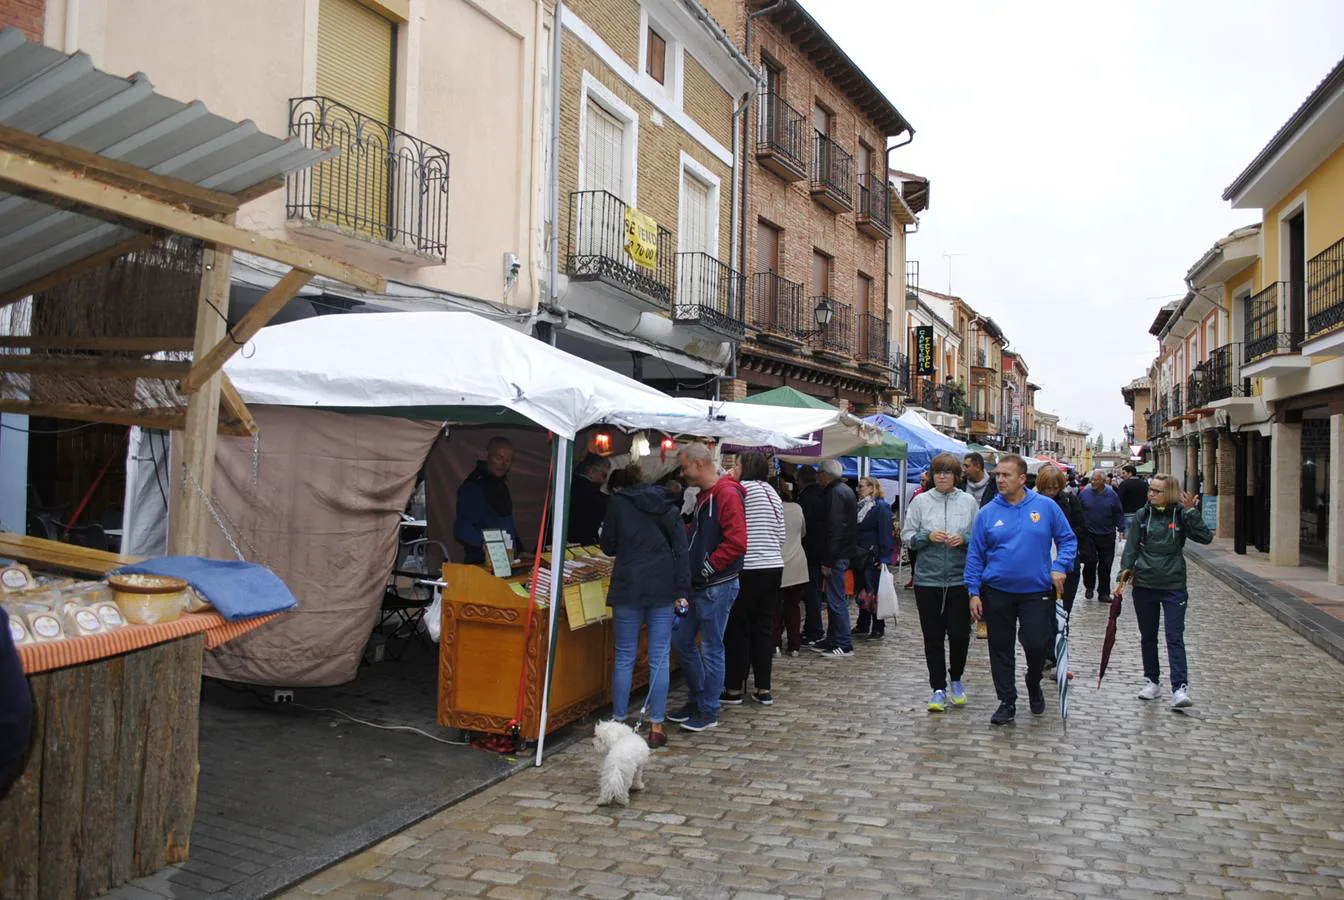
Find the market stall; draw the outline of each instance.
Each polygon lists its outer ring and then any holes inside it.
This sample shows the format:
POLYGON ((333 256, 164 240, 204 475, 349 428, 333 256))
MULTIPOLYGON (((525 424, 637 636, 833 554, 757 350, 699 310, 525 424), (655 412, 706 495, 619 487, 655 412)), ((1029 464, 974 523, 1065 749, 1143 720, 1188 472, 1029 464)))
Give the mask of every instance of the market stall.
MULTIPOLYGON (((536 543, 564 548, 573 440, 582 429, 601 423, 617 428, 804 447, 809 441, 707 410, 560 351, 510 327, 471 314, 433 312, 321 317, 268 328, 256 337, 252 355, 232 359, 225 370, 260 421, 301 410, 322 416, 343 415, 363 431, 374 417, 395 416, 430 433, 420 439, 431 443, 442 426, 530 426, 552 434, 548 484, 550 535, 536 543), (405 346, 425 347, 423 354, 406 354, 405 346)), ((610 670, 610 634, 600 615, 578 624, 576 609, 605 608, 605 589, 591 580, 566 583, 564 553, 542 558, 546 566, 516 572, 508 559, 489 569, 446 563, 440 646, 439 720, 447 726, 518 734, 541 743, 549 730, 605 702, 610 670), (566 603, 574 594, 578 588, 578 608, 566 603)), ((303 653, 332 618, 318 590, 294 578, 303 605, 299 612, 257 638, 277 665, 288 643, 289 657, 303 653)), ((255 492, 245 484, 234 498, 221 498, 244 534, 253 528, 249 503, 266 504, 264 486, 294 470, 268 448, 265 426, 258 450, 245 442, 232 444, 241 456, 255 451, 261 458, 251 469, 255 492)), ((258 670, 254 645, 244 640, 211 656, 228 658, 229 676, 245 681, 258 674, 275 684, 277 669, 258 670)), ((380 591, 362 599, 343 594, 362 609, 342 618, 352 633, 372 627, 380 591)), ((395 515, 411 489, 405 482, 404 493, 382 499, 384 514, 395 515)), ((282 516, 268 518, 267 529, 285 529, 284 509, 271 508, 282 516)), ((309 557, 316 548, 293 548, 291 557, 309 557)), ((406 466, 415 442, 399 457, 406 466)))

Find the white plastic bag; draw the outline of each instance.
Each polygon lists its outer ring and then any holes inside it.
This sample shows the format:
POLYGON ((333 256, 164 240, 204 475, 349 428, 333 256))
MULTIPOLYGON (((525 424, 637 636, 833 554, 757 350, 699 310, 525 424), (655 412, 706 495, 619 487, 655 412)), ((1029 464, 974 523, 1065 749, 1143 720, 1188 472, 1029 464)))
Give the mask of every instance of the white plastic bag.
POLYGON ((422 621, 426 631, 433 642, 438 643, 440 639, 441 627, 442 595, 442 588, 435 585, 433 598, 422 621))
POLYGON ((899 613, 899 602, 894 577, 889 566, 882 566, 877 593, 876 617, 880 620, 890 618, 895 619, 899 613))

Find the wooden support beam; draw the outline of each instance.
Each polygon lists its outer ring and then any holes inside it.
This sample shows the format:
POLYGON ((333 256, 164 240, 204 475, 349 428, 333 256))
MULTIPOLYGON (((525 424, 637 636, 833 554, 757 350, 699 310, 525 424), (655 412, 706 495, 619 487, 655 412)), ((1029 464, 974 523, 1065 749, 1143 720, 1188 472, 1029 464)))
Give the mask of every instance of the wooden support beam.
MULTIPOLYGON (((33 403, 15 400, 0 400, 0 412, 20 414, 30 416, 54 418, 148 428, 182 431, 185 426, 185 414, 179 408, 137 409, 84 404, 52 403, 33 403)), ((219 422, 219 433, 228 436, 247 437, 251 435, 244 424, 219 422)))
MULTIPOLYGON (((222 373, 216 372, 198 391, 190 396, 186 418, 181 472, 174 472, 170 517, 169 548, 173 555, 208 555, 211 521, 207 501, 211 496, 219 415, 222 373)), ((198 298, 194 358, 200 359, 224 336, 229 303, 232 250, 208 245, 204 250, 202 276, 198 298)))
POLYGON ((0 355, 0 372, 67 376, 91 378, 133 379, 142 378, 173 380, 185 377, 190 372, 191 364, 186 361, 69 356, 37 356, 22 354, 0 355))
POLYGON ((124 255, 150 246, 156 240, 156 233, 150 232, 136 236, 69 265, 60 270, 40 277, 0 295, 0 309, 29 296, 60 286, 87 272, 109 263, 124 255))
MULTIPOLYGON (((220 377, 221 403, 221 408, 231 419, 236 419, 242 432, 249 436, 254 436, 258 433, 259 429, 250 411, 233 384, 226 374, 221 373, 220 377)), ((220 433, 224 433, 222 426, 220 433)))
POLYGON ((183 352, 192 350, 194 342, 193 337, 56 337, 0 336, 0 348, 42 350, 104 352, 108 351, 146 353, 167 352, 183 352))
MULTIPOLYGON (((18 154, 10 150, 0 149, 0 181, 85 206, 111 217, 138 222, 197 238, 220 247, 249 252, 368 291, 381 292, 387 286, 384 278, 314 252, 240 228, 231 222, 219 221, 184 210, 136 191, 131 191, 88 176, 82 177, 53 165, 18 154)), ((197 348, 203 353, 207 348, 197 348)))
POLYGON ((41 161, 75 174, 94 178, 106 184, 113 185, 208 216, 217 217, 232 215, 239 207, 239 201, 229 194, 201 187, 183 179, 151 172, 141 167, 68 144, 44 138, 0 124, 0 149, 41 161))
POLYGON ((256 305, 203 356, 196 357, 189 373, 182 378, 180 389, 185 393, 194 393, 213 375, 221 370, 226 362, 288 303, 312 277, 312 273, 293 268, 258 301, 256 305))
POLYGON ((257 184, 232 195, 241 205, 271 193, 285 187, 285 178, 281 176, 257 184))

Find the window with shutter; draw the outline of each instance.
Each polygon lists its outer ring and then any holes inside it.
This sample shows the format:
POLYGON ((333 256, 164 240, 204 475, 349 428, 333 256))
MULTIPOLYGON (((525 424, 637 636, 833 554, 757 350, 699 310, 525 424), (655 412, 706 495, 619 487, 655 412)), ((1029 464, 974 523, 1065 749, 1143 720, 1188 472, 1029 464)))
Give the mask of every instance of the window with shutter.
POLYGON ((322 0, 319 7, 316 82, 317 93, 353 111, 331 110, 329 116, 349 119, 348 124, 333 127, 339 151, 337 158, 314 167, 313 188, 319 205, 334 210, 339 225, 380 238, 388 238, 390 202, 389 164, 395 151, 388 128, 393 120, 395 24, 356 0, 322 0), (359 117, 376 121, 377 126, 359 117))
POLYGON ((623 200, 623 181, 624 123, 589 98, 586 119, 584 189, 592 191, 605 191, 623 200))
POLYGON ((667 44, 665 39, 657 32, 650 27, 647 32, 646 61, 646 71, 648 75, 660 84, 666 84, 666 64, 667 44))
POLYGON ((681 246, 682 252, 692 253, 696 252, 705 253, 711 256, 716 256, 713 236, 714 230, 711 218, 711 209, 710 186, 689 174, 684 174, 682 198, 682 226, 681 246))

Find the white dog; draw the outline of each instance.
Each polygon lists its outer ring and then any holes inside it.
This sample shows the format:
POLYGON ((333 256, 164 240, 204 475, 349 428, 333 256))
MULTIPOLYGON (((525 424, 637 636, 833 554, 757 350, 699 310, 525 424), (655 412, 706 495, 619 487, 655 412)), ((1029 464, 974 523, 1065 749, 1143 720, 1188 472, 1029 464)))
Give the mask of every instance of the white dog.
POLYGON ((650 750, 645 740, 626 724, 615 720, 598 722, 592 742, 597 751, 604 754, 600 772, 598 805, 617 804, 623 806, 628 805, 630 791, 644 790, 643 771, 650 756, 650 750))

